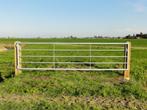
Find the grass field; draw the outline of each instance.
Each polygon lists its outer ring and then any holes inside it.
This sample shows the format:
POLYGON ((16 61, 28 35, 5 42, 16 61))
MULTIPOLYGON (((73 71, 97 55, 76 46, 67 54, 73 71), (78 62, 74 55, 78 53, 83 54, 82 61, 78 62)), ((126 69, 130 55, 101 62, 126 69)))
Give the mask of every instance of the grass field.
POLYGON ((2 39, 1 37, 0 42, 0 102, 0 110, 49 110, 60 110, 65 109, 70 110, 103 110, 107 109, 114 110, 147 110, 147 49, 147 40, 141 39, 127 40, 129 39, 92 39, 88 38, 82 39, 69 39, 71 38, 57 39, 54 38, 50 39, 2 39), (24 71, 18 76, 14 77, 14 54, 13 45, 14 41, 19 41, 42 42, 123 42, 130 41, 132 44, 131 69, 131 81, 123 83, 121 80, 123 76, 122 72, 113 72, 115 71, 105 72, 101 71, 97 72, 68 71, 48 71, 44 72, 30 71, 24 71))

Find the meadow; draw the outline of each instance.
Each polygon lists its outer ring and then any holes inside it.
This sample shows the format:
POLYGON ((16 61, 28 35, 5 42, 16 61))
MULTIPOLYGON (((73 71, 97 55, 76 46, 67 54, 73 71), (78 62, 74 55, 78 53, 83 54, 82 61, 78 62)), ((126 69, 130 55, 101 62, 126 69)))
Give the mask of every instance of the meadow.
POLYGON ((116 110, 147 110, 147 49, 147 40, 143 39, 131 39, 133 40, 125 39, 107 39, 73 38, 74 39, 68 38, 52 38, 48 39, 46 38, 42 39, 38 38, 32 38, 28 39, 24 38, 15 38, 11 39, 1 38, 0 41, 0 102, 0 110, 5 110, 9 109, 14 110, 65 110, 63 109, 72 110, 105 110, 109 109, 116 110), (123 74, 122 72, 110 71, 88 71, 90 72, 82 71, 23 71, 19 76, 14 76, 14 50, 13 46, 15 41, 30 42, 124 42, 129 41, 132 43, 131 68, 131 80, 127 82, 122 82, 123 74))

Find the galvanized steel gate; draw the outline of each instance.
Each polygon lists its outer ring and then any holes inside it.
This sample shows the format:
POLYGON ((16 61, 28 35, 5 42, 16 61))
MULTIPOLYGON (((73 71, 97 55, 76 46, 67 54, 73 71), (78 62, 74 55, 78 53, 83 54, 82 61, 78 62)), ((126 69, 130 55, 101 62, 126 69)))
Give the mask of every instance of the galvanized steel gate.
POLYGON ((127 81, 128 80, 130 79, 129 72, 130 74, 130 63, 131 45, 129 42, 123 43, 87 43, 69 42, 71 43, 63 42, 20 42, 16 41, 14 45, 15 49, 15 73, 17 74, 23 70, 38 70, 42 71, 49 70, 71 70, 92 71, 124 71, 124 77, 127 81))

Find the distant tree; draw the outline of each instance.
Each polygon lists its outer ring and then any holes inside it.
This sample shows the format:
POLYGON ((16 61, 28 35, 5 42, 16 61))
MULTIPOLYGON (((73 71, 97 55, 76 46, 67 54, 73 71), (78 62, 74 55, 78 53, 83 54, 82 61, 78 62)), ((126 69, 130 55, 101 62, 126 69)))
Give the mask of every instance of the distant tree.
POLYGON ((147 34, 143 34, 141 31, 140 33, 135 35, 134 33, 132 36, 130 34, 124 37, 127 39, 138 39, 142 38, 147 39, 147 34))
POLYGON ((128 35, 124 38, 130 39, 131 37, 130 33, 129 35, 128 35))
POLYGON ((143 34, 142 37, 143 38, 147 39, 147 34, 143 34))
POLYGON ((98 36, 96 35, 95 34, 94 38, 103 38, 103 36, 99 36, 98 34, 98 36))
POLYGON ((70 36, 68 37, 73 39, 74 38, 78 38, 75 36, 71 36, 73 35, 70 36))
POLYGON ((144 35, 142 34, 144 33, 140 32, 140 36, 144 35))

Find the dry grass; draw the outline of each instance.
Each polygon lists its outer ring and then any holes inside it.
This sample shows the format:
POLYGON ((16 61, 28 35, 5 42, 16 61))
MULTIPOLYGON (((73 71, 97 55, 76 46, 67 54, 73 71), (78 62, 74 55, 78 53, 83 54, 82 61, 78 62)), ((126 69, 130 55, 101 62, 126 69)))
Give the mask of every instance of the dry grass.
POLYGON ((138 100, 132 97, 128 98, 122 98, 116 97, 118 98, 110 97, 104 97, 100 96, 96 97, 92 97, 78 96, 79 97, 73 96, 62 96, 54 98, 48 97, 41 95, 37 94, 39 95, 34 94, 32 95, 18 95, 15 94, 11 95, 6 95, 6 97, 4 96, 0 96, 0 102, 14 102, 18 104, 22 102, 29 103, 34 102, 36 103, 40 101, 44 101, 51 104, 51 103, 62 104, 60 105, 68 104, 69 106, 73 105, 77 103, 81 103, 85 104, 89 106, 99 106, 97 107, 103 106, 103 108, 113 108, 114 106, 119 108, 128 109, 137 109, 146 110, 147 108, 147 102, 138 100))
POLYGON ((11 44, 0 44, 0 52, 4 52, 10 49, 13 49, 15 47, 11 44))

